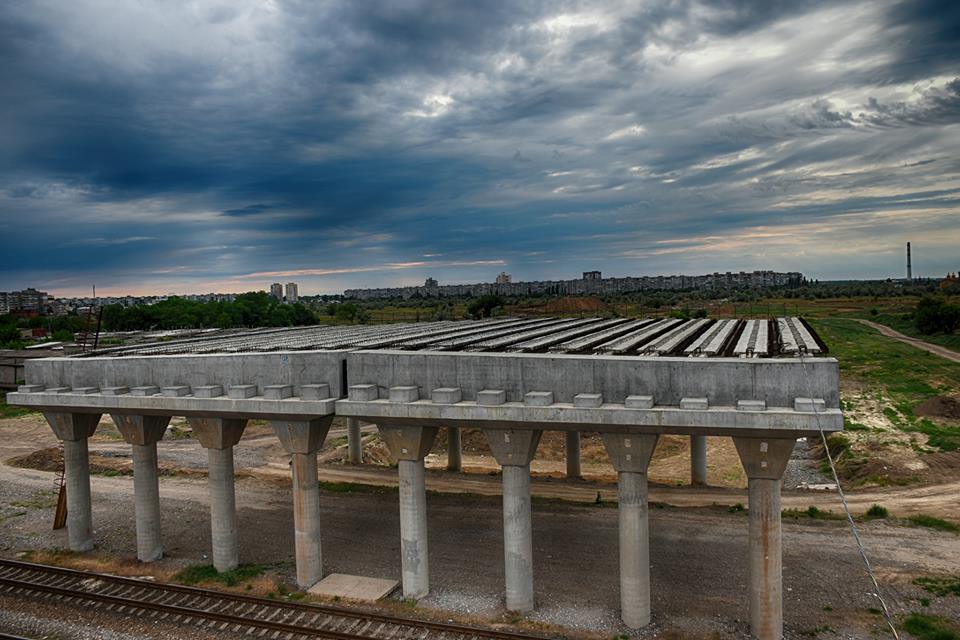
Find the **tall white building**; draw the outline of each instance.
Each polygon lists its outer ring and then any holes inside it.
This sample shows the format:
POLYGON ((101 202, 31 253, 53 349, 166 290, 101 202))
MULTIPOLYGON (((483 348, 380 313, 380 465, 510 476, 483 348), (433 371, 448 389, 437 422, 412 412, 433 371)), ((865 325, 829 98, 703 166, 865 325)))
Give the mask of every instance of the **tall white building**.
POLYGON ((297 304, 299 299, 298 294, 298 284, 291 282, 286 284, 286 304, 297 304))

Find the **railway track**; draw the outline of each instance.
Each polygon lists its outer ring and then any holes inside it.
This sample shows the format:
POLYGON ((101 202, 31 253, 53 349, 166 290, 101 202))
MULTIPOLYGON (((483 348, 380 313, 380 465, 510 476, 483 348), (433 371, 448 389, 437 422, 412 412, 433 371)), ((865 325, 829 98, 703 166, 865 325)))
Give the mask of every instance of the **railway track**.
POLYGON ((363 612, 336 606, 276 601, 263 598, 57 567, 4 559, 0 561, 0 595, 16 595, 85 606, 101 611, 127 615, 136 614, 155 620, 177 624, 203 625, 212 631, 270 639, 324 638, 335 640, 386 639, 395 640, 545 640, 541 636, 456 624, 427 621, 378 613, 363 612))

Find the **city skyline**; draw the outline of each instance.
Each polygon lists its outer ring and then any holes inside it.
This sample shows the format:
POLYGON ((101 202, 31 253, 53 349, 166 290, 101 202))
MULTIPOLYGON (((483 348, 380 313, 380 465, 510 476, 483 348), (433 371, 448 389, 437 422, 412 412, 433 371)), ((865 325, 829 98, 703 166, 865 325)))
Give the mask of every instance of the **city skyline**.
POLYGON ((960 169, 960 44, 955 37, 960 11, 945 2, 742 3, 681 5, 508 3, 478 7, 471 3, 305 4, 249 2, 102 6, 98 2, 5 4, 0 9, 4 147, 0 151, 0 231, 6 259, 0 267, 0 291, 32 286, 64 295, 85 295, 95 282, 102 295, 248 291, 295 279, 305 295, 361 288, 421 285, 428 276, 454 283, 488 282, 503 270, 526 281, 576 277, 583 270, 628 277, 773 269, 821 280, 902 278, 905 242, 912 242, 914 276, 939 277, 958 269, 960 169))

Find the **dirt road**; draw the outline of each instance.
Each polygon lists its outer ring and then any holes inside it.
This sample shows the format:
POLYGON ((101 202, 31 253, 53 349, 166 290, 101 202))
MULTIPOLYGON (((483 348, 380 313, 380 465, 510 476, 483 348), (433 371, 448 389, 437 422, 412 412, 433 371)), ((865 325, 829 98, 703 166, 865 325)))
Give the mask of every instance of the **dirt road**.
MULTIPOLYGON (((688 509, 652 508, 650 518, 654 624, 638 637, 729 640, 747 638, 747 516, 721 508, 688 509)), ((534 501, 533 520, 537 608, 524 624, 556 637, 610 638, 626 631, 618 622, 618 514, 615 508, 534 501)), ((786 637, 815 637, 826 628, 832 630, 824 637, 872 638, 877 627, 876 603, 844 522, 785 519, 783 562, 786 637)), ((417 603, 416 612, 470 621, 515 622, 503 608, 502 508, 498 497, 433 494, 429 496, 431 594, 417 603)), ((206 482, 199 478, 163 477, 160 483, 165 558, 148 566, 134 561, 133 490, 131 477, 92 477, 95 537, 98 551, 73 560, 91 568, 164 578, 187 565, 209 563, 209 514, 206 482)), ((393 492, 355 493, 321 491, 324 571, 398 578, 400 557, 397 499, 393 492)), ((921 608, 920 598, 930 598, 925 612, 952 618, 960 615, 960 599, 929 595, 911 582, 920 575, 945 575, 955 571, 960 542, 958 535, 876 521, 862 523, 863 536, 889 602, 898 617, 921 608)), ((265 564, 269 572, 253 585, 255 593, 277 591, 276 582, 293 581, 293 519, 289 481, 244 478, 237 482, 240 547, 243 561, 265 564)), ((65 546, 65 531, 49 531, 53 501, 49 499, 50 473, 0 465, 0 506, 8 516, 0 524, 0 555, 11 556, 30 549, 65 546)), ((85 611, 48 607, 49 615, 86 620, 85 611)), ((29 631, 18 623, 0 616, 0 631, 29 631)), ((496 485, 484 479, 469 478, 480 490, 496 485)), ((23 606, 0 598, 0 610, 23 606)))
POLYGON ((960 363, 960 353, 939 345, 932 344, 919 339, 908 336, 893 329, 887 326, 864 319, 858 319, 859 322, 877 330, 883 335, 924 350, 952 361, 960 363))
MULTIPOLYGON (((888 487, 847 492, 848 502, 854 514, 862 514, 874 504, 885 506, 892 514, 904 517, 922 513, 960 522, 960 481, 946 484, 912 487, 888 487)), ((651 485, 649 496, 650 501, 680 507, 707 507, 718 505, 747 504, 747 493, 744 489, 651 485)), ((596 503, 598 493, 602 502, 611 503, 616 502, 617 490, 615 485, 555 478, 533 478, 531 485, 532 496, 543 499, 560 499, 574 502, 596 503)), ((427 475, 427 489, 441 493, 499 496, 501 491, 500 477, 475 474, 454 474, 430 471, 427 475)), ((381 468, 325 465, 319 469, 320 481, 391 487, 397 486, 396 470, 381 468)), ((843 507, 835 491, 783 491, 782 504, 784 509, 804 509, 813 506, 839 513, 843 507)), ((288 474, 288 468, 269 465, 261 473, 271 476, 276 469, 288 474)))

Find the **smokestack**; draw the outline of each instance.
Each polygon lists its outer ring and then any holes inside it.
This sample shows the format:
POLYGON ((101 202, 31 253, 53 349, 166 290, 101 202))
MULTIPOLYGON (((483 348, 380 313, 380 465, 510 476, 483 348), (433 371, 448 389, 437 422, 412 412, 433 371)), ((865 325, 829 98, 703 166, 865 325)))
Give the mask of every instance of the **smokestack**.
POLYGON ((912 282, 912 270, 911 249, 911 243, 907 241, 907 280, 912 282))

